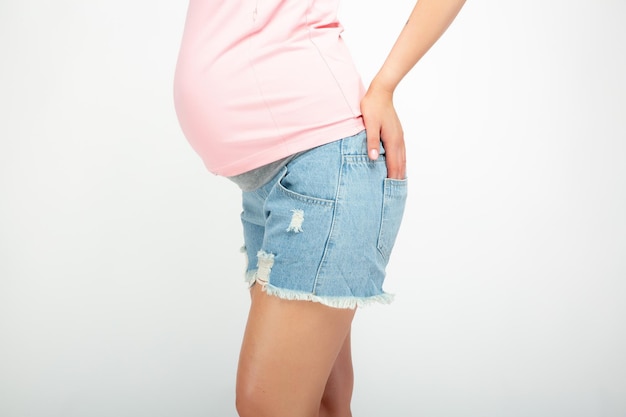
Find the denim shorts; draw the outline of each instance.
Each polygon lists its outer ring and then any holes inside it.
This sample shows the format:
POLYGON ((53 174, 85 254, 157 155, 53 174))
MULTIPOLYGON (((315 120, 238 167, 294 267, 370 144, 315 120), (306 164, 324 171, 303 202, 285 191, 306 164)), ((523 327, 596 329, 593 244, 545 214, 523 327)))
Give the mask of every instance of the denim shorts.
POLYGON ((402 220, 407 194, 407 181, 387 178, 384 150, 381 145, 379 158, 373 162, 368 157, 365 131, 358 134, 311 149, 295 157, 270 181, 256 190, 243 192, 243 210, 241 215, 245 245, 242 249, 248 260, 246 279, 250 285, 260 284, 267 293, 284 299, 313 301, 337 308, 353 308, 373 302, 389 303, 393 297, 382 289, 386 268, 402 220))

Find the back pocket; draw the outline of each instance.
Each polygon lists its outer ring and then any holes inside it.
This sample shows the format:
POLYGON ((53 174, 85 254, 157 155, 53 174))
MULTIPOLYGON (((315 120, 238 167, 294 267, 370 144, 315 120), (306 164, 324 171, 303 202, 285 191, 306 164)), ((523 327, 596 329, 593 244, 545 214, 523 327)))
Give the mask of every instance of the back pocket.
POLYGON ((396 239, 402 219, 406 202, 407 194, 407 179, 402 180, 386 178, 384 180, 384 191, 381 223, 377 246, 379 251, 385 260, 388 261, 396 239))

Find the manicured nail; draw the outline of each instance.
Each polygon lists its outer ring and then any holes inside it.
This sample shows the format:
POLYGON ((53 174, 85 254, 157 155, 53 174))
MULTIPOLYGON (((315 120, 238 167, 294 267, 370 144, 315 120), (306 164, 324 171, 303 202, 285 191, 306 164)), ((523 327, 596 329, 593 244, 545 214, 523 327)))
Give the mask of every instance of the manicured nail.
POLYGON ((374 149, 370 149, 369 154, 370 159, 375 160, 377 159, 379 155, 378 150, 374 149))

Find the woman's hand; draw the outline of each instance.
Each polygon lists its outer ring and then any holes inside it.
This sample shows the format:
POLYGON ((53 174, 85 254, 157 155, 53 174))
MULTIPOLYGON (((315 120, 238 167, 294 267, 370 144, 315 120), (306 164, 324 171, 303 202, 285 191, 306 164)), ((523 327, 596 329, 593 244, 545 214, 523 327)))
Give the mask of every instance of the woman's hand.
POLYGON ((365 96, 361 102, 361 109, 367 133, 368 151, 371 159, 378 159, 379 140, 383 140, 386 156, 386 161, 389 178, 404 179, 406 174, 406 160, 405 147, 402 128, 393 105, 393 93, 400 81, 429 49, 444 32, 454 19, 466 0, 418 0, 405 26, 402 30, 383 65, 374 78, 365 96))
POLYGON ((384 145, 388 178, 401 179, 406 179, 406 156, 405 145, 402 127, 393 104, 393 93, 381 88, 371 85, 369 89, 360 104, 367 135, 368 154, 371 160, 377 160, 378 154, 381 139, 384 145))

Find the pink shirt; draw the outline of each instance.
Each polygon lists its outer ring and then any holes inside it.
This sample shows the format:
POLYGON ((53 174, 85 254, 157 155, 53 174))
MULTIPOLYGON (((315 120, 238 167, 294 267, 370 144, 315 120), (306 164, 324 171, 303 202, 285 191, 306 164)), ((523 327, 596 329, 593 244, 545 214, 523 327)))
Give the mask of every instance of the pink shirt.
POLYGON ((237 175, 289 155, 357 133, 364 128, 359 108, 360 100, 364 93, 363 85, 346 46, 341 37, 342 27, 337 19, 338 0, 190 0, 174 81, 174 98, 177 114, 184 134, 211 172, 226 176, 237 175))

